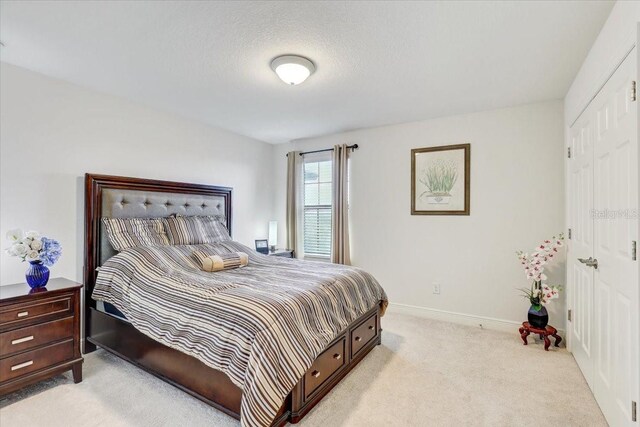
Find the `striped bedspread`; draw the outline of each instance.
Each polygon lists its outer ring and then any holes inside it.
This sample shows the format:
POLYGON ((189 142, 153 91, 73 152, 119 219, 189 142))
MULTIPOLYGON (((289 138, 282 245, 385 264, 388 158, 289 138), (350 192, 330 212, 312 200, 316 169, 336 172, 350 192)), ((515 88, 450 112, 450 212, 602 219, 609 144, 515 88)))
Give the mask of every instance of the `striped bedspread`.
POLYGON ((262 255, 237 242, 227 241, 215 244, 129 248, 111 258, 100 268, 93 294, 93 299, 107 301, 117 307, 138 330, 161 343, 195 357, 210 366, 227 374, 234 383, 243 390, 241 406, 241 425, 246 426, 269 426, 286 397, 323 349, 354 320, 380 302, 386 308, 387 298, 383 289, 371 275, 357 268, 326 263, 302 261, 262 255), (192 253, 198 250, 217 255, 241 250, 249 254, 249 264, 244 268, 214 272, 203 272, 192 253))

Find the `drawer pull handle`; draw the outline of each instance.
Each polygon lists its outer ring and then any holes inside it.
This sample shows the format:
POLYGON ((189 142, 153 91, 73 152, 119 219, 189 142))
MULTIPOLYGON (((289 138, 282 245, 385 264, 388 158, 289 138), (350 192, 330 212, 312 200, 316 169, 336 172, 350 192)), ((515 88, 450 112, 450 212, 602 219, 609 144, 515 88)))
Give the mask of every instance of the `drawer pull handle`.
POLYGON ((29 341, 33 340, 34 338, 34 336, 32 334, 31 336, 27 336, 22 338, 16 339, 11 341, 11 344, 14 345, 29 341))
POLYGON ((342 356, 340 355, 342 354, 337 353, 333 355, 333 358, 336 360, 340 360, 342 356))
POLYGON ((374 328, 373 324, 372 326, 371 324, 368 328, 369 330, 373 330, 374 328))
POLYGON ((29 366, 33 364, 33 360, 31 360, 29 361, 15 365, 11 367, 11 371, 13 371, 21 369, 29 366))
POLYGON ((362 339, 361 337, 357 336, 356 335, 355 340, 356 342, 360 342, 362 339))
POLYGON ((320 375, 320 371, 314 370, 311 374, 314 378, 318 378, 320 375))
POLYGON ((25 312, 21 312, 17 313, 17 317, 19 318, 24 317, 29 315, 29 312, 27 311, 23 311, 25 312))

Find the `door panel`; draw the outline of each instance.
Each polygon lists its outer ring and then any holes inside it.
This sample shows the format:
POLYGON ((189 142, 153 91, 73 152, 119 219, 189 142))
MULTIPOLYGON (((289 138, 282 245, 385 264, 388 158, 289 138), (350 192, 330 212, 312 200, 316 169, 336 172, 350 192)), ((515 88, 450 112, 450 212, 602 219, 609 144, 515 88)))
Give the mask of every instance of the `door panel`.
POLYGON ((612 313, 606 308, 610 306, 611 287, 606 283, 596 279, 596 299, 597 303, 595 307, 595 331, 596 335, 595 340, 599 345, 597 347, 597 354, 595 358, 596 372, 600 380, 608 384, 611 376, 611 335, 609 332, 611 329, 611 317, 612 313))
POLYGON ((594 368, 592 354, 592 330, 594 310, 593 305, 593 269, 579 262, 577 258, 587 258, 593 254, 593 221, 591 217, 593 206, 593 153, 594 123, 593 114, 584 114, 571 130, 571 149, 572 155, 569 164, 569 192, 570 196, 569 219, 571 226, 571 238, 568 242, 567 266, 568 272, 568 299, 572 313, 572 321, 568 324, 570 348, 587 381, 591 387, 594 368))
POLYGON ((591 106, 597 113, 598 126, 594 143, 595 172, 594 177, 594 256, 598 261, 598 268, 595 272, 595 298, 594 348, 598 349, 594 354, 597 375, 593 379, 593 392, 609 424, 617 426, 631 426, 631 400, 637 400, 638 378, 638 340, 631 337, 638 337, 638 265, 632 258, 632 241, 637 240, 638 177, 637 124, 637 102, 631 102, 632 81, 636 79, 636 54, 635 49, 625 60, 592 102, 591 106))
POLYGON ((613 364, 616 368, 615 382, 614 387, 607 387, 606 384, 597 384, 596 397, 603 394, 612 393, 612 395, 604 396, 612 398, 615 407, 611 409, 611 425, 626 425, 625 421, 631 426, 631 408, 630 404, 631 400, 637 400, 633 398, 634 392, 633 388, 637 386, 637 373, 634 380, 626 377, 633 374, 634 370, 632 365, 637 364, 637 352, 634 352, 632 346, 633 330, 632 323, 634 319, 632 305, 631 301, 622 295, 618 295, 618 299, 615 304, 614 313, 616 320, 615 326, 616 330, 615 335, 619 338, 615 344, 620 347, 615 349, 616 359, 613 364))

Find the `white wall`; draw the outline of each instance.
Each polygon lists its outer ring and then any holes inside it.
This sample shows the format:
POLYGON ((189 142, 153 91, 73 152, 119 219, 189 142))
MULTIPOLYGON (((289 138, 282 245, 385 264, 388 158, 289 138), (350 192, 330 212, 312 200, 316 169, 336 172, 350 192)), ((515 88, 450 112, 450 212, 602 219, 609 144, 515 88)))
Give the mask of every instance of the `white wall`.
MULTIPOLYGON (((543 239, 562 231, 564 222, 563 131, 563 105, 560 100, 499 110, 362 130, 284 144, 274 149, 274 163, 277 217, 284 228, 285 212, 286 152, 293 149, 307 150, 330 147, 339 143, 357 144, 361 147, 352 155, 351 174, 352 263, 373 273, 388 293, 391 303, 429 308, 424 310, 402 307, 403 310, 475 324, 513 329, 513 323, 525 320, 528 302, 519 296, 516 288, 529 285, 514 254, 517 249, 530 250, 543 239), (471 143, 471 216, 410 216, 410 149, 415 148, 460 143, 471 143), (441 284, 441 295, 434 295, 431 288, 434 282, 441 284), (447 312, 464 314, 457 317, 447 312)), ((564 301, 560 300, 552 310, 551 324, 564 329, 564 301)), ((550 278, 563 284, 565 262, 560 262, 550 278)), ((284 242, 284 230, 279 238, 284 242)))
POLYGON ((640 2, 634 1, 617 1, 599 35, 574 80, 565 98, 565 116, 567 125, 571 125, 611 75, 615 69, 622 61, 626 55, 636 43, 638 22, 640 22, 640 2))
MULTIPOLYGON (((0 220, 1 247, 6 248, 5 233, 12 228, 35 229, 62 242, 63 257, 52 269, 52 277, 61 276, 81 281, 83 260, 83 177, 86 172, 171 180, 227 186, 233 187, 233 233, 236 240, 252 246, 254 238, 266 236, 272 209, 272 189, 270 171, 273 146, 268 144, 135 104, 126 100, 86 89, 3 63, 0 72, 0 220)), ((0 259, 2 285, 23 282, 26 265, 2 252, 0 259)))
MULTIPOLYGON (((640 35, 640 2, 626 1, 618 1, 615 5, 574 80, 565 98, 565 147, 570 146, 571 126, 606 82, 633 47, 637 46, 640 35)), ((565 185, 568 185, 569 167, 568 161, 565 157, 565 185)), ((571 350, 571 336, 566 343, 571 350)), ((569 217, 567 217, 565 223, 568 228, 569 217)))
MULTIPOLYGON (((329 147, 336 143, 357 143, 362 147, 352 156, 352 249, 354 263, 374 273, 388 292, 392 302, 470 315, 467 321, 487 324, 489 318, 514 322, 522 320, 528 304, 517 296, 515 288, 527 285, 513 254, 516 249, 528 249, 547 236, 563 229, 562 122, 562 103, 554 102, 364 130, 273 146, 149 108, 2 63, 0 72, 0 231, 2 239, 9 228, 37 229, 63 242, 64 254, 52 274, 81 281, 83 249, 83 174, 89 172, 234 186, 234 237, 247 244, 267 235, 267 221, 279 219, 280 241, 284 242, 286 165, 284 153, 296 147, 305 149, 329 147), (410 216, 410 148, 471 142, 472 146, 471 217, 410 216), (432 282, 441 283, 441 295, 432 295, 432 282)), ((2 252, 0 259, 2 285, 23 281, 26 266, 2 252)), ((551 322, 562 329, 565 319, 558 309, 551 322)), ((560 265, 553 277, 563 277, 564 271, 560 265)))
MULTIPOLYGON (((581 113, 606 82, 633 47, 638 45, 640 41, 640 2, 634 1, 617 1, 572 84, 565 98, 565 147, 570 146, 570 128, 581 113)), ((567 345, 570 351, 572 347, 571 335, 568 335, 567 345)), ((568 162, 565 162, 565 170, 567 178, 569 171, 568 162)), ((568 179, 564 182, 568 183, 568 179)))

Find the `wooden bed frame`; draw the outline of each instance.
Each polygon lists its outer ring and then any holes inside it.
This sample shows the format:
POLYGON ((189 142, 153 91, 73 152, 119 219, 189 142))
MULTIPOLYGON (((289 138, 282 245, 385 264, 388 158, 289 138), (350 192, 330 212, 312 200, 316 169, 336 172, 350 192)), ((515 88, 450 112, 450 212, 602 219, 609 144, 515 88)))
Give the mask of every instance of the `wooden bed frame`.
MULTIPOLYGON (((100 262, 100 220, 102 209, 102 190, 109 189, 138 190, 148 192, 155 192, 215 196, 225 197, 225 215, 231 232, 231 189, 224 187, 103 175, 85 174, 85 245, 84 290, 85 294, 84 353, 93 352, 97 346, 111 352, 233 417, 239 420, 242 390, 234 384, 226 374, 210 367, 195 358, 168 347, 144 335, 127 322, 96 309, 96 301, 91 298, 100 262)), ((271 426, 282 426, 288 422, 297 423, 359 362, 381 341, 380 315, 381 309, 379 303, 348 326, 316 359, 313 364, 291 391, 271 426)))

